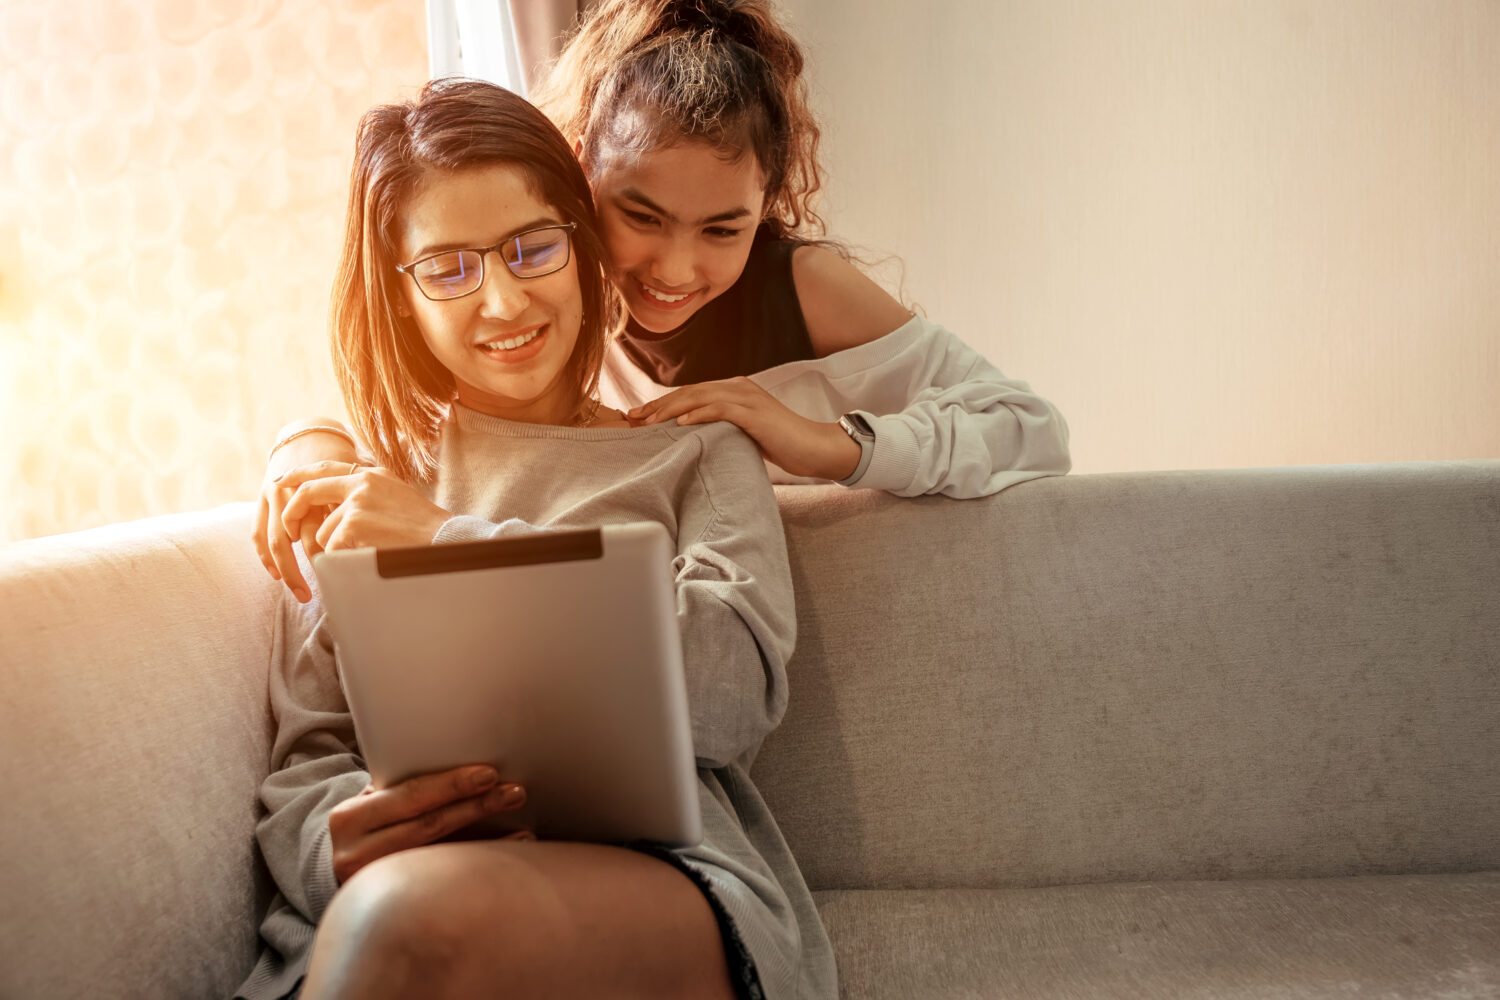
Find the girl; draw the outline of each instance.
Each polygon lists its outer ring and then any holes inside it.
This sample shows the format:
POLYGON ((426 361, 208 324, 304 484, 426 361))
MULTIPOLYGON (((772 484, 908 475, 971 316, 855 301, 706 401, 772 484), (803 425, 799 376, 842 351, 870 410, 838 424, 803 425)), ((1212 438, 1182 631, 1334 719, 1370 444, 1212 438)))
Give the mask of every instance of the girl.
MULTIPOLYGON (((822 180, 816 154, 819 131, 806 103, 800 50, 761 0, 607 0, 596 7, 567 45, 537 99, 573 144, 590 178, 620 312, 601 376, 602 396, 636 422, 730 420, 754 438, 778 482, 827 480, 909 496, 936 493, 968 498, 1069 469, 1066 424, 1058 411, 1021 381, 1008 379, 946 329, 904 308, 828 245, 798 235, 821 224, 810 203, 822 180)), ((272 451, 254 542, 267 569, 305 599, 307 592, 290 545, 315 533, 317 512, 306 525, 282 512, 290 487, 359 460, 354 440, 333 420, 288 424, 272 451)))
MULTIPOLYGON (((527 791, 493 766, 475 764, 374 791, 362 766, 328 631, 306 609, 285 601, 270 683, 276 734, 257 838, 279 893, 260 930, 266 946, 240 997, 524 996, 759 997, 837 995, 831 950, 797 866, 748 776, 748 764, 786 705, 785 664, 795 637, 791 581, 775 500, 755 444, 731 423, 631 425, 593 393, 605 339, 606 288, 590 191, 567 142, 540 112, 508 91, 472 80, 431 83, 412 104, 375 107, 361 119, 334 308, 334 354, 346 405, 381 466, 310 479, 289 497, 288 515, 331 506, 316 539, 323 548, 463 540, 633 520, 663 522, 676 536, 675 578, 704 831, 700 846, 681 851, 537 841, 525 834, 497 841, 442 841, 479 817, 519 806, 527 791)), ((569 609, 587 628, 588 607, 569 609)))

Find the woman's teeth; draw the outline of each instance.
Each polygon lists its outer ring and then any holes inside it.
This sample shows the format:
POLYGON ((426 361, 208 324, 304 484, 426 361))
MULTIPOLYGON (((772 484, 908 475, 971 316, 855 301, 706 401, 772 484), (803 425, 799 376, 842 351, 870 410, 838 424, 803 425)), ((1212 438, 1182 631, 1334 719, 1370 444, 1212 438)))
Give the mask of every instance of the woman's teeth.
POLYGON ((649 297, 664 303, 671 304, 679 302, 687 298, 690 293, 686 293, 675 295, 670 295, 656 291, 649 286, 643 284, 641 286, 649 297))
POLYGON ((483 348, 494 351, 515 349, 533 340, 542 332, 543 328, 538 328, 532 332, 508 339, 489 342, 481 345, 483 348))

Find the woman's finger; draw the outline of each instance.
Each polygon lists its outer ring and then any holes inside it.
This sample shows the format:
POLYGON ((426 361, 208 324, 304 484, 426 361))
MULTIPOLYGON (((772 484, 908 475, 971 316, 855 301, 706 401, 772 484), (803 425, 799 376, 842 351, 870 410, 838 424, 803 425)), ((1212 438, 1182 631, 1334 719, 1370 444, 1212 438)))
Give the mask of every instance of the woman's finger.
POLYGON ((288 531, 300 535, 300 531, 295 526, 312 508, 322 506, 334 507, 344 502, 358 483, 358 478, 350 474, 328 478, 318 478, 307 481, 296 487, 282 511, 282 520, 288 531))
POLYGON ((482 794, 499 785, 499 774, 495 767, 487 765, 472 765, 416 777, 374 793, 365 811, 366 832, 412 820, 455 801, 482 794))
MULTIPOLYGON (((481 819, 517 808, 525 802, 524 791, 517 785, 502 785, 483 793, 449 803, 406 821, 379 828, 349 844, 347 849, 341 850, 337 838, 335 845, 335 874, 342 883, 361 867, 383 856, 432 843, 481 819)), ((522 830, 506 837, 515 840, 536 839, 530 831, 522 830)), ((358 802, 362 798, 357 796, 349 802, 358 802)))

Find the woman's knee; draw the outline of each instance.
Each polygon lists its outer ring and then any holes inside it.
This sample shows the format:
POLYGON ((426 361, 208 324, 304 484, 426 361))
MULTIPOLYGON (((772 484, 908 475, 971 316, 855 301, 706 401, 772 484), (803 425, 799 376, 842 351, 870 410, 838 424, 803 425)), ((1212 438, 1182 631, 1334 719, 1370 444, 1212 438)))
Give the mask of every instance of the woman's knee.
POLYGON ((488 942, 505 933, 505 923, 493 897, 485 898, 459 866, 447 862, 441 845, 396 853, 380 859, 360 870, 338 891, 319 925, 319 935, 335 939, 325 942, 345 953, 348 959, 367 967, 384 968, 388 974, 408 973, 438 977, 464 959, 482 937, 488 942))

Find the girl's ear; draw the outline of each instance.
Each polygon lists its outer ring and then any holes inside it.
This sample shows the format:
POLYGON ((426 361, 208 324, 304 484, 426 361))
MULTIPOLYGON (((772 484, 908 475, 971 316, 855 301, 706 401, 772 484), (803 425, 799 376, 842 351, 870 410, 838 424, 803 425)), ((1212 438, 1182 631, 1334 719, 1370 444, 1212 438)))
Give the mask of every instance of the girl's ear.
POLYGON ((593 179, 593 174, 590 162, 584 157, 582 137, 573 141, 573 149, 575 156, 579 163, 586 178, 592 183, 593 179))

